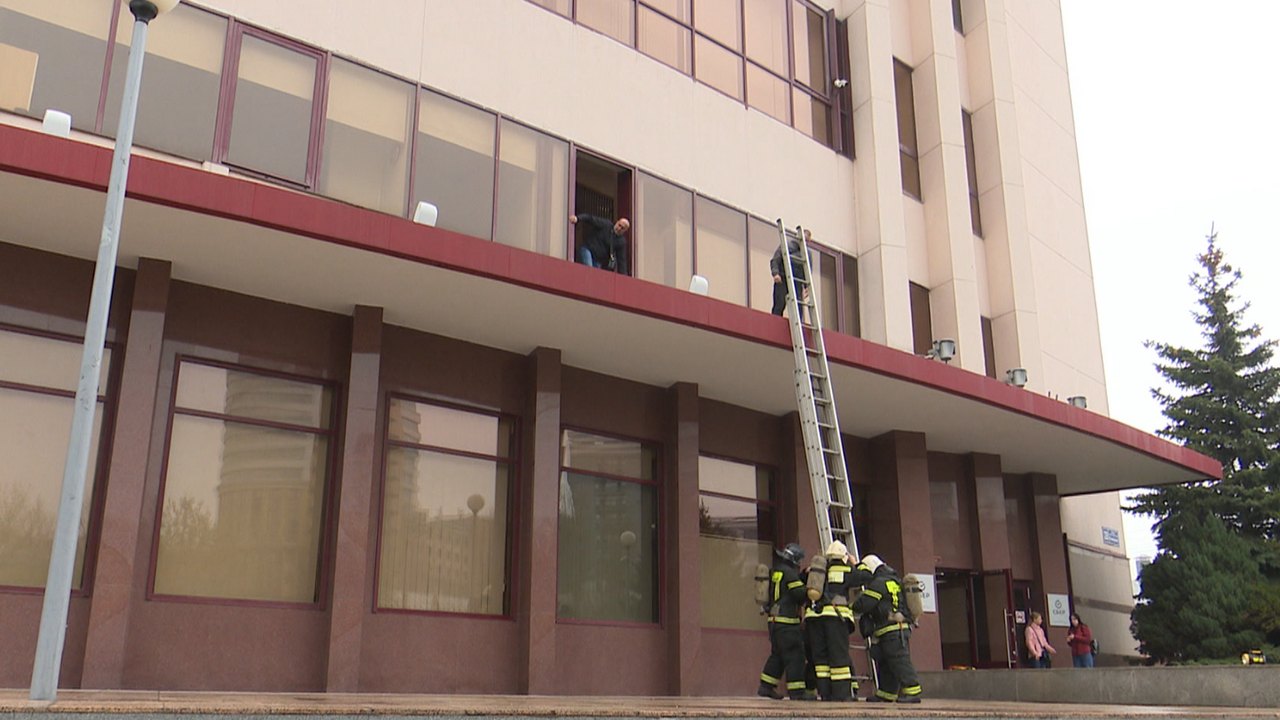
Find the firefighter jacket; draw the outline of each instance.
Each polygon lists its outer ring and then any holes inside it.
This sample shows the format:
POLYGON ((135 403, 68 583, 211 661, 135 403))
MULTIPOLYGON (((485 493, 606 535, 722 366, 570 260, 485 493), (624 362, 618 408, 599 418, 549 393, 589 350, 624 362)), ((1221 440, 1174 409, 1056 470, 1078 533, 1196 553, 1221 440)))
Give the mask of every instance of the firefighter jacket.
POLYGON ((854 602, 854 612, 862 615, 860 631, 864 637, 876 639, 894 631, 909 631, 914 619, 906 603, 902 584, 892 569, 887 565, 882 565, 876 570, 871 580, 854 602))
POLYGON ((770 586, 769 623, 799 624, 803 605, 806 600, 805 584, 800 575, 798 568, 788 563, 779 561, 775 564, 771 573, 770 586))

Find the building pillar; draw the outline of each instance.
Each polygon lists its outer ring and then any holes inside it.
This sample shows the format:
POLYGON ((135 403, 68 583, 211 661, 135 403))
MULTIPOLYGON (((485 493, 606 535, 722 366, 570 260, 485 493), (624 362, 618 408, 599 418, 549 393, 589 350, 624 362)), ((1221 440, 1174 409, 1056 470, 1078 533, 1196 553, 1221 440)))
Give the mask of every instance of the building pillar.
POLYGON ((779 548, 793 541, 801 544, 809 556, 821 553, 826 548, 820 548, 815 500, 810 482, 800 417, 798 411, 781 416, 779 430, 783 437, 790 437, 791 441, 783 444, 782 470, 783 476, 780 480, 781 519, 780 528, 782 535, 776 543, 779 548))
POLYGON ((88 624, 81 687, 111 689, 123 687, 131 607, 145 585, 150 542, 139 543, 139 532, 159 381, 159 373, 171 277, 170 262, 141 257, 136 274, 119 391, 113 444, 107 482, 88 624))
POLYGON ((539 347, 527 357, 527 397, 522 428, 523 467, 526 484, 520 514, 516 617, 519 635, 519 689, 524 694, 553 694, 557 691, 556 637, 559 489, 562 366, 560 350, 539 347))
POLYGON ((333 554, 334 559, 325 686, 328 692, 355 692, 359 690, 363 622, 371 611, 369 587, 372 576, 369 566, 372 519, 379 516, 372 505, 378 460, 378 428, 382 347, 383 313, 381 308, 356 306, 352 320, 351 356, 346 398, 341 470, 336 503, 337 523, 333 554))
POLYGON ((699 495, 700 420, 698 386, 690 383, 677 383, 668 389, 667 469, 668 475, 666 498, 667 533, 665 570, 669 693, 676 696, 695 695, 702 685, 701 666, 701 611, 699 495))
POLYGON ((912 353, 913 345, 909 292, 906 230, 899 153, 890 0, 855 0, 848 22, 851 67, 849 73, 854 131, 856 188, 858 281, 860 290, 860 325, 862 338, 912 353))
POLYGON ((997 455, 974 453, 969 455, 967 464, 975 495, 973 526, 977 537, 977 569, 989 573, 982 578, 987 599, 985 610, 986 641, 992 662, 1001 662, 1001 648, 1010 648, 1009 653, 1016 653, 1017 638, 1010 634, 1010 618, 1014 608, 1009 605, 1009 584, 1011 577, 1012 563, 1001 461, 997 455))
MULTIPOLYGON (((871 488, 869 500, 871 534, 869 547, 861 550, 865 553, 875 553, 905 576, 909 573, 933 576, 936 569, 927 451, 924 434, 893 430, 871 441, 871 488)), ((942 666, 940 627, 936 613, 925 613, 912 635, 911 645, 913 662, 918 670, 941 670, 942 666)))
POLYGON ((1034 473, 1027 476, 1032 492, 1035 551, 1035 574, 1033 588, 1032 608, 1040 611, 1044 617, 1043 625, 1050 642, 1059 652, 1057 663, 1060 667, 1071 656, 1066 641, 1067 627, 1050 627, 1048 594, 1069 595, 1069 585, 1065 546, 1060 510, 1061 499, 1057 489, 1056 476, 1034 473))

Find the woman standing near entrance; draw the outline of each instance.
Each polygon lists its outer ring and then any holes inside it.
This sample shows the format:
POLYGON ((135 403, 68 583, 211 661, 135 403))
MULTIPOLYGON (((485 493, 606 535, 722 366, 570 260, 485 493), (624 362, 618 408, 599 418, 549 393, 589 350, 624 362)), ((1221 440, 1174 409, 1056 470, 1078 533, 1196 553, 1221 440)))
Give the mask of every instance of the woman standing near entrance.
POLYGON ((1040 613, 1033 611, 1030 615, 1030 623, 1026 626, 1025 637, 1028 654, 1031 659, 1031 668, 1051 668, 1050 654, 1056 654, 1056 650, 1048 643, 1047 638, 1042 626, 1042 617, 1040 613))
POLYGON ((1068 635, 1068 643, 1071 649, 1073 663, 1073 667, 1080 668, 1094 668, 1094 659, 1092 649, 1093 636, 1090 628, 1083 622, 1078 614, 1073 612, 1070 616, 1071 628, 1068 635))

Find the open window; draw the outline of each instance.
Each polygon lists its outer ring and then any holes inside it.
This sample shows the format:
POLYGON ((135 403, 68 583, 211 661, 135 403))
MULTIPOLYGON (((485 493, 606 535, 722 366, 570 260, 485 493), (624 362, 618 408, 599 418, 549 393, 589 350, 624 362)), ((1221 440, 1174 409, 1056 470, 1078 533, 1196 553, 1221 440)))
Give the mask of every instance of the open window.
MULTIPOLYGON (((578 151, 575 158, 574 172, 573 213, 577 215, 587 214, 615 221, 626 217, 634 225, 632 195, 633 174, 631 169, 597 156, 578 151)), ((574 228, 573 244, 574 258, 585 240, 588 227, 587 223, 578 223, 574 228)), ((634 267, 633 233, 628 233, 626 249, 627 255, 626 268, 634 267)))

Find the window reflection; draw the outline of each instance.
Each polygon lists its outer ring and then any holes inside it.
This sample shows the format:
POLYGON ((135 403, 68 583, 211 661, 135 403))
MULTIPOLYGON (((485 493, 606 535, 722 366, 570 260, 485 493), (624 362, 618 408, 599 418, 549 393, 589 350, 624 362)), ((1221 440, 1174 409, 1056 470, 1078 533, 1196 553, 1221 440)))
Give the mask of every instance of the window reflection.
POLYGON ((795 79, 811 89, 823 94, 827 93, 825 17, 806 6, 803 2, 795 2, 794 6, 793 23, 792 27, 795 68, 795 79))
POLYGON ((512 122, 503 121, 501 129, 496 240, 505 244, 560 258, 565 257, 568 217, 568 145, 564 142, 512 122))
POLYGON ((106 43, 111 23, 112 4, 98 0, 58 0, 54 2, 35 0, 7 0, 0 8, 0 109, 39 118, 50 108, 70 113, 74 129, 94 131, 102 76, 101 59, 105 57, 106 43))
POLYGON ((746 75, 747 87, 747 100, 750 106, 762 111, 780 121, 789 124, 791 120, 790 105, 791 86, 785 81, 749 62, 746 75))
POLYGON ((740 0, 694 0, 695 27, 701 33, 734 50, 741 50, 741 42, 742 20, 740 12, 740 0))
POLYGON ((696 58, 695 63, 697 79, 739 100, 743 99, 743 74, 741 57, 719 46, 703 37, 697 36, 695 43, 696 58))
POLYGON ((388 450, 384 486, 379 567, 378 606, 384 608, 497 615, 506 613, 508 588, 506 563, 509 519, 510 463, 513 427, 507 418, 392 398, 389 408, 389 439, 394 443, 388 450))
POLYGON ((692 275, 693 193, 653 177, 639 173, 636 191, 637 212, 636 277, 673 287, 687 288, 692 275))
POLYGON ((154 589, 157 594, 301 603, 315 603, 324 499, 330 452, 330 390, 320 385, 184 362, 180 367, 163 490, 154 589))
POLYGON ((770 470, 749 464, 702 456, 699 460, 700 507, 699 512, 701 593, 703 625, 710 627, 757 630, 761 628, 760 610, 753 600, 753 584, 758 564, 771 565, 776 526, 774 507, 770 501, 773 479, 770 470))
POLYGON ((278 178, 301 184, 306 183, 312 122, 313 99, 318 63, 318 59, 256 37, 244 35, 241 42, 234 106, 226 157, 227 162, 278 178))
POLYGON ((589 0, 577 2, 577 17, 579 22, 586 26, 600 31, 627 45, 632 44, 632 25, 634 0, 589 0))
POLYGON ((713 297, 745 306, 747 300, 746 267, 747 269, 745 215, 722 205, 700 197, 697 202, 697 272, 708 279, 709 294, 713 297))
POLYGON ((788 72, 787 56, 788 52, 786 6, 786 0, 745 0, 745 13, 746 56, 777 74, 785 77, 788 72))
POLYGON ((410 207, 424 200, 436 205, 440 212, 437 226, 483 239, 491 239, 493 219, 494 150, 496 116, 428 90, 420 93, 417 142, 415 153, 414 197, 410 207))
POLYGON ((685 73, 690 72, 690 32, 682 26, 645 7, 641 6, 639 10, 639 35, 638 48, 644 53, 685 73))
POLYGON ((355 204, 393 214, 404 213, 407 187, 409 134, 415 89, 410 84, 336 58, 330 68, 321 171, 317 186, 318 192, 355 204))

